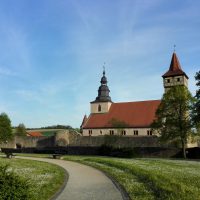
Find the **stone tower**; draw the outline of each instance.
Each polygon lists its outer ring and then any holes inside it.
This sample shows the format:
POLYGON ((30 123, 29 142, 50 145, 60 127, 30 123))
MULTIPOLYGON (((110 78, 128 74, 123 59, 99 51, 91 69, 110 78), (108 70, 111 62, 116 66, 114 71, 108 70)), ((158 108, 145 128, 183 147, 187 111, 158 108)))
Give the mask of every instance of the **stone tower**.
POLYGON ((110 107, 112 103, 111 98, 109 95, 110 90, 109 89, 107 85, 107 79, 105 75, 105 70, 103 70, 103 75, 100 82, 101 84, 101 85, 98 90, 98 96, 97 96, 95 101, 91 102, 90 101, 91 107, 91 113, 104 113, 108 112, 110 107))
POLYGON ((180 63, 177 56, 175 52, 174 52, 172 56, 171 63, 168 71, 162 76, 163 78, 163 83, 165 91, 166 92, 172 87, 178 85, 183 85, 187 87, 188 87, 188 77, 186 73, 182 70, 180 63))

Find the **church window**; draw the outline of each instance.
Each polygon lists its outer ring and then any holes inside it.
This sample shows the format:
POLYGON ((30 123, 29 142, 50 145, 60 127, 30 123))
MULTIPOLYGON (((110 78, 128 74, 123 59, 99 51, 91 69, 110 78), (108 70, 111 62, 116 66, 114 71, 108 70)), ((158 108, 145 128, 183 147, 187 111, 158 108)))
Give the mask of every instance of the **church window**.
POLYGON ((126 135, 126 131, 124 130, 122 130, 121 135, 126 135))
POLYGON ((138 135, 138 130, 134 130, 134 135, 138 135))
POLYGON ((152 131, 151 130, 147 130, 147 135, 152 135, 152 131))
POLYGON ((114 130, 110 130, 110 135, 114 135, 114 130))
POLYGON ((101 105, 99 105, 98 108, 98 112, 101 112, 101 105))
POLYGON ((92 130, 89 130, 89 135, 92 135, 92 130))

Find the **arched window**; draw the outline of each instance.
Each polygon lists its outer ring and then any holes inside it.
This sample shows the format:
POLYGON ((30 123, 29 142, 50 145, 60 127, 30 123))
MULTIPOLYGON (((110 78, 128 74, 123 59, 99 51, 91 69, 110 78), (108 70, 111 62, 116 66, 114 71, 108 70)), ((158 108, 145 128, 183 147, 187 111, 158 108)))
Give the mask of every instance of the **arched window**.
POLYGON ((98 108, 98 112, 101 112, 101 105, 99 105, 98 108))

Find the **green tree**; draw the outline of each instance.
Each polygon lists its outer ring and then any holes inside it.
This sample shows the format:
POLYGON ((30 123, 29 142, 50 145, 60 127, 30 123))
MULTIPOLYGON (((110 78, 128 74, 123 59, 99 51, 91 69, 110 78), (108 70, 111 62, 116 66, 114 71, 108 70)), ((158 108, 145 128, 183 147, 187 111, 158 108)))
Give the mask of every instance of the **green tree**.
POLYGON ((118 135, 121 135, 125 128, 129 127, 129 126, 126 122, 118 120, 119 119, 113 118, 109 121, 109 126, 110 124, 113 128, 117 129, 118 135))
POLYGON ((24 124, 22 123, 21 122, 15 130, 15 135, 20 136, 26 136, 26 128, 24 124))
POLYGON ((195 94, 196 102, 194 103, 193 112, 193 119, 195 127, 200 131, 200 71, 196 73, 195 77, 196 81, 196 85, 198 88, 196 91, 196 96, 195 94))
POLYGON ((0 142, 4 143, 12 139, 13 137, 12 129, 11 125, 11 121, 6 113, 1 113, 0 116, 0 142))
POLYGON ((188 141, 188 139, 192 136, 191 132, 193 123, 192 122, 191 114, 192 110, 192 107, 194 103, 194 99, 188 89, 184 86, 174 86, 167 92, 163 95, 161 102, 156 112, 156 118, 151 127, 159 133, 161 137, 160 136, 161 141, 180 141, 182 146, 183 157, 186 158, 186 145, 188 141))

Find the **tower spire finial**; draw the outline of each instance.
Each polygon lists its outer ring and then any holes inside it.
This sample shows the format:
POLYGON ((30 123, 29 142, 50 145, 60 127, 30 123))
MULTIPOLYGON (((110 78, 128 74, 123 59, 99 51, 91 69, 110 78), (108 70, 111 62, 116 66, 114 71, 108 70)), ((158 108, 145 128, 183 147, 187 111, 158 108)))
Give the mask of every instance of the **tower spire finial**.
POLYGON ((174 54, 176 51, 176 45, 174 43, 174 54))
POLYGON ((105 75, 105 65, 106 63, 104 61, 103 68, 103 75, 105 75))

